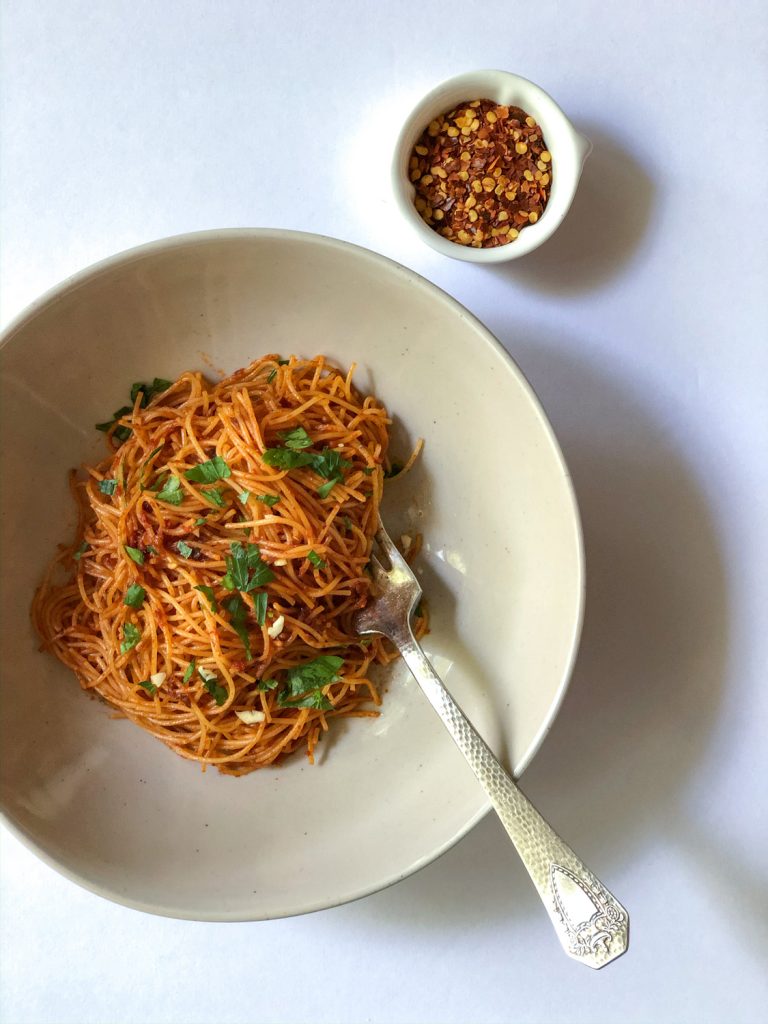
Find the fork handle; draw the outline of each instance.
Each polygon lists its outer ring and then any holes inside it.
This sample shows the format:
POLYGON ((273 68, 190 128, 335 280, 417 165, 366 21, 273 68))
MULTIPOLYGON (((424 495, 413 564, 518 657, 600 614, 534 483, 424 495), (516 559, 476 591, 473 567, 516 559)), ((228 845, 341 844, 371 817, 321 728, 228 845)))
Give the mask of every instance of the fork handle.
POLYGON ((629 919, 625 909, 554 831, 523 794, 450 695, 409 628, 392 638, 409 668, 483 787, 517 850, 543 902, 562 946, 571 957, 595 969, 602 967, 626 951, 628 944, 629 919))

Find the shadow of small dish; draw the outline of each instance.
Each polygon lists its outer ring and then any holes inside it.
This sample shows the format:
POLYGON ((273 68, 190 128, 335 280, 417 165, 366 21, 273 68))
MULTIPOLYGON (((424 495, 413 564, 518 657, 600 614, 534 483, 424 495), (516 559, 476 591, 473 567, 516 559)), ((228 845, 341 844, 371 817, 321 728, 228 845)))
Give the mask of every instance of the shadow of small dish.
POLYGON ((598 288, 619 274, 636 255, 647 232, 653 210, 656 188, 650 173, 623 145, 600 128, 587 125, 586 130, 594 147, 585 167, 578 192, 554 242, 511 270, 503 269, 501 273, 514 275, 516 281, 544 293, 565 296, 598 288))

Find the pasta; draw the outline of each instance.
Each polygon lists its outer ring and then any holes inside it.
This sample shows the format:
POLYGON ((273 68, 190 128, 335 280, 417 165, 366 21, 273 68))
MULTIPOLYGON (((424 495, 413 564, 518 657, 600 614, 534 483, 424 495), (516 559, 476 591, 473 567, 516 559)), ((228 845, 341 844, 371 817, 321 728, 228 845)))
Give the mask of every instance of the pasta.
MULTIPOLYGON (((388 412, 375 398, 358 394, 352 383, 353 366, 346 374, 319 358, 281 360, 270 354, 215 384, 189 371, 175 380, 133 386, 132 403, 104 425, 111 452, 102 462, 71 478, 80 513, 76 544, 59 551, 34 597, 31 615, 44 647, 74 671, 81 685, 185 758, 240 776, 304 747, 310 759, 333 718, 376 715, 380 697, 369 673, 374 664, 387 664, 396 654, 383 638, 362 639, 353 631, 353 615, 370 597, 367 570, 388 461, 388 412)), ((420 636, 427 626, 420 610, 415 627, 420 636)))

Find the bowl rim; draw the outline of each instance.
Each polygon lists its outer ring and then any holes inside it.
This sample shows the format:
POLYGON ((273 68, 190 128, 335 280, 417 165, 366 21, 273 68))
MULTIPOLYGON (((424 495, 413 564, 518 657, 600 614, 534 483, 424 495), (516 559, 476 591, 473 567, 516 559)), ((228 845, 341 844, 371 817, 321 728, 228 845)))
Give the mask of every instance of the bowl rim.
POLYGON ((391 166, 391 187, 401 214, 423 241, 442 254, 454 259, 483 264, 495 264, 520 258, 543 244, 557 229, 567 214, 574 199, 585 161, 591 151, 592 145, 574 126, 562 109, 548 92, 530 80, 514 73, 495 69, 481 69, 462 73, 440 82, 417 102, 404 121, 395 144, 391 166), (445 109, 444 93, 458 89, 481 90, 488 86, 492 91, 502 85, 514 88, 528 97, 534 98, 538 106, 546 111, 546 119, 550 124, 557 123, 563 137, 553 149, 553 160, 559 160, 567 144, 573 159, 574 172, 565 179, 560 209, 550 211, 554 216, 547 217, 547 209, 536 224, 525 227, 514 243, 487 249, 464 246, 443 237, 425 223, 413 205, 414 187, 405 173, 409 154, 418 132, 414 136, 414 128, 426 124, 445 109))
MULTIPOLYGON (((393 259, 354 243, 322 234, 278 228, 239 227, 209 229, 167 236, 123 250, 95 262, 58 282, 29 304, 0 331, 0 351, 29 322, 48 305, 113 269, 154 254, 194 245, 244 239, 259 241, 291 240, 329 247, 338 250, 352 250, 360 257, 403 276, 408 282, 422 288, 472 325, 485 343, 503 359, 511 373, 517 377, 536 415, 560 467, 569 501, 576 548, 577 605, 568 654, 560 682, 547 714, 526 751, 514 767, 513 778, 519 779, 541 747, 560 711, 573 674, 583 628, 586 590, 584 541, 580 512, 571 475, 554 430, 534 389, 515 360, 491 331, 470 311, 446 291, 413 270, 393 259)), ((85 876, 61 863, 49 853, 6 811, 5 802, 0 798, 0 823, 31 852, 59 874, 88 891, 119 905, 158 916, 184 920, 215 922, 246 922, 270 919, 247 911, 204 913, 198 911, 182 912, 178 909, 144 902, 93 882, 85 876)), ((301 916, 353 902, 388 888, 434 862, 464 838, 492 808, 487 798, 475 814, 449 839, 440 846, 421 856, 403 872, 396 872, 380 881, 343 897, 321 898, 302 908, 288 910, 282 917, 301 916)))

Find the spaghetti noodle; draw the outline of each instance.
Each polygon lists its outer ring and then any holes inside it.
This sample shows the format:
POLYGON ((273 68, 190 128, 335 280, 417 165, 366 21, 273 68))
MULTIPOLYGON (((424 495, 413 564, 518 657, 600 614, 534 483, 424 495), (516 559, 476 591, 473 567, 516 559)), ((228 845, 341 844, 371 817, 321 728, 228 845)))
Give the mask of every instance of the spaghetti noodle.
MULTIPOLYGON (((214 385, 197 372, 183 373, 177 381, 133 386, 133 408, 119 410, 113 423, 104 425, 112 453, 80 479, 70 478, 80 511, 77 543, 58 554, 35 596, 31 616, 45 647, 75 672, 80 684, 183 756, 237 776, 272 763, 304 745, 311 761, 316 744, 334 716, 375 716, 380 699, 369 669, 396 656, 383 638, 360 640, 353 627, 353 615, 370 597, 368 564, 388 462, 388 415, 376 398, 360 395, 352 385, 352 369, 345 375, 322 358, 281 360, 270 354, 214 385), (70 576, 58 583, 63 568, 70 576)), ((426 625, 421 613, 415 626, 421 635, 426 625)))

